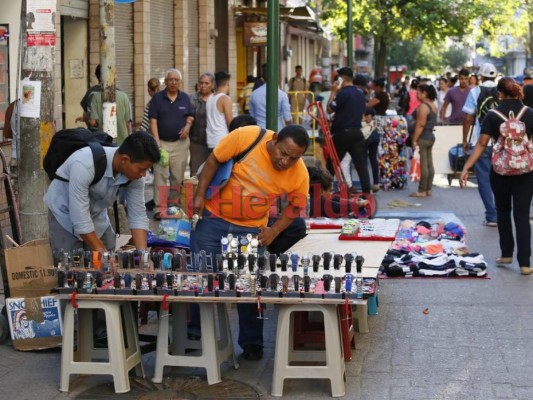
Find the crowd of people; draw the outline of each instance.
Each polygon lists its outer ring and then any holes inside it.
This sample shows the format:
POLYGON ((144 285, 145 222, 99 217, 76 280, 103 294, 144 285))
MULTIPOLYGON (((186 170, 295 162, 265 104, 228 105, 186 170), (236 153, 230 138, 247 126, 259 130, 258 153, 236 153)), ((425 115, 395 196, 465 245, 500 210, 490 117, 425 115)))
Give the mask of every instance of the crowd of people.
MULTIPOLYGON (((282 253, 306 235, 306 225, 301 215, 308 205, 311 178, 318 183, 322 201, 330 198, 333 167, 330 159, 326 169, 307 169, 302 159, 309 145, 309 134, 303 126, 293 123, 291 113, 305 106, 308 98, 296 96, 290 101, 287 93, 278 89, 278 125, 275 132, 266 128, 266 65, 259 80, 249 77, 239 100, 242 115, 234 117, 229 92, 231 76, 227 72, 204 73, 199 77, 196 91, 190 95, 181 90, 182 74, 176 68, 166 71, 162 90, 158 79, 150 79, 146 86, 151 98, 145 109, 141 130, 131 134, 131 106, 125 94, 117 89, 118 147, 104 147, 105 170, 100 181, 94 182, 97 167, 93 147, 85 147, 73 153, 57 170, 58 179, 53 179, 44 199, 49 211, 50 238, 53 251, 83 248, 94 250, 115 249, 115 236, 106 211, 120 192, 127 203, 129 225, 135 248, 147 249, 148 214, 144 202, 144 179, 148 170, 154 169, 153 218, 158 219, 169 203, 178 203, 188 161, 191 175, 200 175, 191 211, 200 218, 191 235, 191 250, 219 252, 220 238, 229 234, 256 233, 261 252, 282 253), (207 195, 209 185, 220 165, 231 161, 233 165, 225 186, 219 188, 216 196, 207 195), (286 206, 272 214, 272 202, 282 197, 286 206)), ((495 108, 507 116, 511 112, 523 119, 524 132, 530 139, 533 135, 532 85, 519 86, 512 78, 503 78, 496 82, 498 75, 493 64, 482 64, 475 80, 465 69, 459 72, 457 86, 447 87, 455 78, 441 77, 436 84, 427 80, 406 78, 393 94, 399 97, 399 110, 412 125, 410 145, 420 151, 421 179, 413 197, 431 197, 434 172, 432 150, 435 140, 434 128, 438 123, 463 125, 463 149, 470 156, 461 175, 461 186, 465 185, 472 167, 476 172, 479 192, 486 211, 485 225, 499 227, 501 256, 497 263, 512 264, 515 244, 511 220, 513 214, 516 231, 517 256, 521 274, 530 275, 531 241, 529 210, 533 195, 533 166, 523 174, 512 176, 498 175, 491 165, 491 139, 496 142, 501 134, 502 118, 488 109, 495 108)), ((325 105, 333 136, 333 143, 340 158, 355 166, 364 194, 379 191, 379 166, 377 161, 380 138, 374 119, 390 114, 391 96, 386 92, 387 82, 378 78, 370 84, 366 77, 344 66, 338 70, 334 82, 326 82, 316 90, 316 99, 325 105)), ((244 350, 243 357, 250 360, 261 359, 263 352, 262 320, 256 319, 256 306, 243 304, 238 307, 240 321, 239 344, 244 350)), ((83 116, 79 118, 95 131, 102 128, 102 85, 94 85, 82 100, 83 116)), ((299 94, 308 88, 300 66, 289 85, 299 94)), ((193 338, 199 334, 199 322, 197 312, 192 308, 189 334, 193 338)), ((100 82, 99 67, 95 73, 100 82)))

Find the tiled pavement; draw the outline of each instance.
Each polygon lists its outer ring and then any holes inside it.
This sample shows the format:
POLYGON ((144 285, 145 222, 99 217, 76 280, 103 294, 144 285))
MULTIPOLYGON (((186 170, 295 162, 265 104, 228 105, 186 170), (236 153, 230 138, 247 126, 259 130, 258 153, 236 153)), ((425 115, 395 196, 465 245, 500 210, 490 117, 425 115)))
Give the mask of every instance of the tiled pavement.
MULTIPOLYGON (((499 255, 497 229, 482 226, 483 215, 481 202, 474 187, 460 190, 455 179, 451 188, 445 178, 440 178, 431 198, 411 199, 407 195, 414 190, 413 186, 402 191, 377 193, 381 212, 439 211, 454 212, 468 228, 468 244, 472 251, 481 251, 489 262, 490 279, 431 279, 381 280, 379 295, 379 315, 369 317, 370 334, 356 334, 357 347, 353 361, 346 363, 346 398, 370 400, 491 399, 533 399, 533 381, 531 377, 533 364, 533 314, 530 310, 533 303, 533 277, 519 276, 517 264, 511 267, 496 267, 492 261, 499 255), (396 199, 421 205, 413 208, 391 209, 386 205, 396 199), (421 313, 427 307, 429 314, 421 313)), ((82 377, 71 380, 71 393, 63 394, 58 391, 60 358, 60 350, 36 352, 16 352, 7 344, 0 347, 0 398, 20 400, 38 398, 44 400, 75 397, 92 386, 111 380, 107 377, 82 377)), ((255 388, 265 399, 269 399, 273 364, 276 311, 269 308, 265 325, 265 358, 257 362, 241 360, 240 369, 234 370, 229 364, 223 366, 223 378, 244 382, 255 388)), ((284 397, 294 399, 324 399, 330 396, 329 382, 320 380, 289 380, 285 382, 284 397)), ((205 376, 203 369, 166 369, 166 374, 205 376)), ((146 371, 149 376, 153 374, 154 352, 144 357, 146 371)), ((231 310, 234 338, 237 333, 236 312, 231 310)), ((152 322, 144 329, 153 330, 156 325, 152 315, 152 322)), ((99 398, 120 398, 126 395, 107 395, 99 398)))

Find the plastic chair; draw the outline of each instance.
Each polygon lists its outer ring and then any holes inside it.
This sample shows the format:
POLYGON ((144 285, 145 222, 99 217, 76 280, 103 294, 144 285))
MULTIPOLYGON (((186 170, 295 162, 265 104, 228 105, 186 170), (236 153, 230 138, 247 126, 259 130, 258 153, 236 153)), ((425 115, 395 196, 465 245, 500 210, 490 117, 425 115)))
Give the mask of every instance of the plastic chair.
POLYGON ((287 305, 280 305, 277 330, 273 377, 271 395, 278 397, 282 396, 284 380, 288 378, 323 379, 330 379, 332 397, 341 397, 345 395, 345 365, 343 357, 341 330, 336 305, 309 305, 303 304, 287 305), (293 348, 294 336, 294 313, 301 311, 313 311, 322 313, 324 320, 325 350, 297 350, 293 348), (324 365, 292 365, 296 363, 304 363, 313 362, 320 363, 324 365))
POLYGON ((75 325, 75 312, 72 303, 68 303, 65 310, 63 340, 61 359, 60 391, 69 392, 70 374, 113 375, 115 393, 125 393, 130 391, 128 372, 135 367, 137 375, 144 376, 140 346, 138 340, 137 326, 131 304, 127 302, 122 302, 91 300, 79 301, 77 310, 78 318, 78 336, 77 351, 74 351, 75 325), (93 313, 94 309, 102 309, 105 314, 108 348, 94 348, 93 339, 93 313))
POLYGON ((159 322, 154 376, 152 380, 155 383, 162 383, 164 366, 200 367, 206 369, 208 385, 221 382, 220 365, 232 355, 235 370, 239 367, 234 351, 231 330, 225 304, 221 303, 199 303, 201 324, 201 339, 195 341, 187 339, 187 303, 172 303, 172 338, 171 343, 172 353, 169 353, 169 312, 161 308, 159 322), (215 318, 215 307, 217 311, 219 326, 219 340, 217 336, 215 318), (201 354, 197 351, 186 353, 188 349, 201 350, 201 354))

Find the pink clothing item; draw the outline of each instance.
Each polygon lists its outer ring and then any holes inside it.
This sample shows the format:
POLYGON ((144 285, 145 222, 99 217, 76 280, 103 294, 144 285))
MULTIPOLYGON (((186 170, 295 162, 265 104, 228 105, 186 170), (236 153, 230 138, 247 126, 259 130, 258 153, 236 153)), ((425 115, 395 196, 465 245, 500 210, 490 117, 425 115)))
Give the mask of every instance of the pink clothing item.
POLYGON ((415 90, 409 90, 409 108, 407 113, 405 114, 410 115, 418 108, 418 107, 421 103, 417 96, 417 91, 415 90))

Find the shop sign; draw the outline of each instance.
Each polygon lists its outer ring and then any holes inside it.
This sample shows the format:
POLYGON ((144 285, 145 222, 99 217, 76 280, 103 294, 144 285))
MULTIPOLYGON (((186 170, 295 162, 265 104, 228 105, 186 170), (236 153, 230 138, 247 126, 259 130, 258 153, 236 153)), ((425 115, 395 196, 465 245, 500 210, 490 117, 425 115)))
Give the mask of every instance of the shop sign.
POLYGON ((267 46, 267 22, 244 22, 244 46, 267 46))

